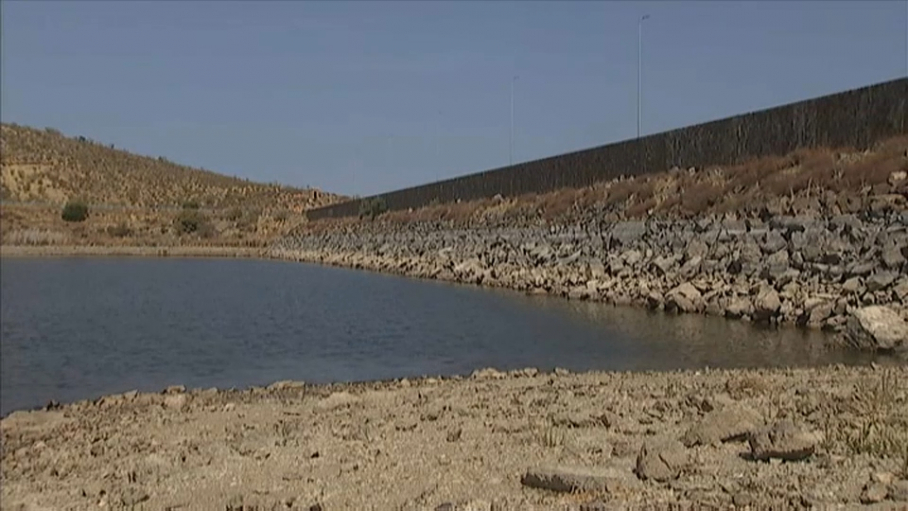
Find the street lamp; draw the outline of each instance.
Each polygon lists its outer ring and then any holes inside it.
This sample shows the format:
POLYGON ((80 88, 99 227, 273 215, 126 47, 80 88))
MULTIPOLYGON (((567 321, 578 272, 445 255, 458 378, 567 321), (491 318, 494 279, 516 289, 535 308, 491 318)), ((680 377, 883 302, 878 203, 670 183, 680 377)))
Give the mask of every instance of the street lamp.
POLYGON ((641 130, 641 86, 642 78, 641 80, 642 68, 642 30, 643 22, 651 17, 647 14, 642 16, 638 21, 638 62, 637 85, 637 138, 640 138, 641 130))
POLYGON ((513 142, 514 120, 514 87, 516 80, 520 77, 515 75, 512 79, 511 83, 510 94, 510 127, 509 150, 509 165, 513 165, 513 142))
POLYGON ((436 159, 435 168, 435 182, 439 181, 440 167, 441 163, 440 156, 440 126, 442 113, 440 109, 438 112, 438 116, 436 120, 435 141, 435 161, 436 159))

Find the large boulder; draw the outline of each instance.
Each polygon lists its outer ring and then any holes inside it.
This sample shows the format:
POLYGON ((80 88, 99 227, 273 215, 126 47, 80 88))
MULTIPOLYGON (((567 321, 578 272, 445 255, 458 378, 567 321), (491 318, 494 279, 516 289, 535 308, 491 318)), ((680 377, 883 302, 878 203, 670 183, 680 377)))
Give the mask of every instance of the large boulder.
POLYGON ((781 307, 781 300, 778 293, 770 287, 766 287, 760 291, 754 301, 754 318, 760 320, 767 320, 778 312, 781 307))
POLYGON ((863 349, 899 350, 908 348, 908 323, 896 312, 886 306, 869 306, 854 311, 848 320, 846 328, 846 339, 852 346, 863 349))
POLYGON ((678 478, 681 472, 685 468, 689 461, 688 455, 683 445, 676 440, 665 438, 661 439, 649 439, 643 444, 636 460, 635 472, 641 480, 652 480, 660 482, 666 482, 678 478))
POLYGON ((691 312, 697 312, 703 309, 704 303, 702 295, 698 289, 688 282, 678 286, 667 293, 665 308, 670 311, 691 312))
POLYGON ((739 405, 734 405, 716 409, 710 412, 685 432, 681 440, 689 448, 697 445, 709 445, 746 438, 762 424, 762 418, 755 410, 739 405))
POLYGON ((780 459, 787 461, 795 461, 805 459, 813 454, 819 442, 817 435, 798 426, 789 420, 783 420, 753 433, 750 437, 749 442, 752 458, 758 460, 780 459))

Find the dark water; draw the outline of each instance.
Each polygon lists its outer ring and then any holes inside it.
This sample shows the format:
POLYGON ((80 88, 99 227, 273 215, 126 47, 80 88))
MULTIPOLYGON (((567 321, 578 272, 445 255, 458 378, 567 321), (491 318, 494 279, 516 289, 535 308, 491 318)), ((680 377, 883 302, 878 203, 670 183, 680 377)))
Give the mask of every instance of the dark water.
POLYGON ((244 387, 288 379, 322 382, 465 373, 485 365, 505 369, 524 367, 621 370, 796 365, 859 361, 857 353, 824 350, 824 335, 787 329, 772 331, 737 322, 699 316, 672 317, 633 309, 539 297, 295 263, 225 259, 119 259, 61 258, 0 260, 0 361, 0 413, 42 405, 51 399, 64 402, 135 389, 156 390, 175 383, 192 387, 244 387))

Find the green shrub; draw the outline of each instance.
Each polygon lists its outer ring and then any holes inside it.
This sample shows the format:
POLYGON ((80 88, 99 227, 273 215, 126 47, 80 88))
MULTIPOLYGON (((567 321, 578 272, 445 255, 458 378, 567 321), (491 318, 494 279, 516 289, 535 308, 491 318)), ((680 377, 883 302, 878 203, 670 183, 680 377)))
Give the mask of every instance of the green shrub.
POLYGON ((212 228, 206 216, 196 209, 186 208, 178 214, 175 223, 178 234, 198 234, 205 237, 211 234, 212 228))
POLYGON ((132 230, 126 223, 121 221, 121 222, 114 226, 109 226, 107 229, 107 233, 112 236, 121 238, 131 236, 132 234, 132 230))
POLYGON ((373 219, 387 211, 387 206, 385 200, 381 197, 376 197, 372 199, 362 200, 360 204, 359 213, 360 219, 367 217, 373 219))
POLYGON ((183 203, 182 206, 185 209, 189 209, 196 210, 200 209, 200 205, 197 201, 191 200, 183 203))
POLYGON ((69 222, 81 222, 87 220, 89 213, 88 205, 81 201, 69 201, 64 207, 61 214, 62 220, 69 222))

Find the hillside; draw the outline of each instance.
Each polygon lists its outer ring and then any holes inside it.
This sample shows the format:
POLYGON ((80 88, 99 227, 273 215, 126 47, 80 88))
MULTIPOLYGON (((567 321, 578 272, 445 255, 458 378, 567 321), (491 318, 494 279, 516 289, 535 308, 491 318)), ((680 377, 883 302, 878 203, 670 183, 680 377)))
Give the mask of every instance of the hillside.
POLYGON ((3 244, 58 244, 62 243, 125 244, 258 244, 267 238, 303 221, 301 213, 306 210, 345 199, 313 188, 304 189, 252 182, 174 163, 162 157, 157 158, 137 155, 80 137, 68 137, 52 129, 41 130, 10 124, 1 124, 0 132, 0 193, 3 244), (63 222, 60 214, 62 206, 73 199, 88 204, 90 215, 86 222, 63 222), (187 228, 180 220, 191 216, 194 223, 187 228))

